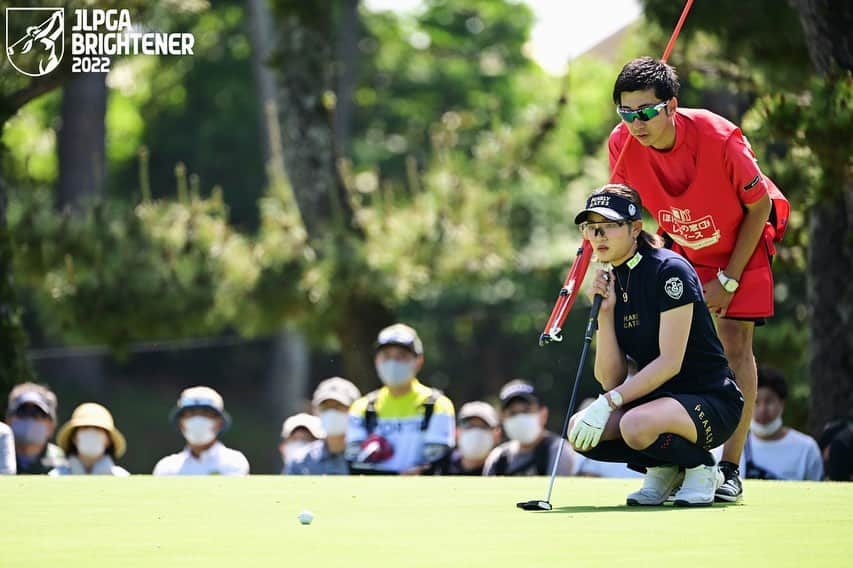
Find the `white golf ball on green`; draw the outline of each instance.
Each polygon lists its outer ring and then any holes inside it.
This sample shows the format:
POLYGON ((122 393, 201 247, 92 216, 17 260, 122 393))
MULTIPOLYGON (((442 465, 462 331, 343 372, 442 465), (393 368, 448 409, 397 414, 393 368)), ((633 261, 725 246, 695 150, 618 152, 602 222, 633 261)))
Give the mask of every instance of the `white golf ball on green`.
POLYGON ((313 513, 308 510, 304 510, 299 513, 297 517, 300 523, 304 525, 308 525, 313 521, 314 517, 313 513))

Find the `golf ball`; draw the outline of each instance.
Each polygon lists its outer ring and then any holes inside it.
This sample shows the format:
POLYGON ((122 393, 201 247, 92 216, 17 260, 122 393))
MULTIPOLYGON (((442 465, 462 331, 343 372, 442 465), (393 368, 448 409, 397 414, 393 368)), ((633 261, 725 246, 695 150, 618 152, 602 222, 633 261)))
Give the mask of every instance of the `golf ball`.
POLYGON ((310 524, 314 520, 314 516, 312 512, 307 510, 303 510, 305 511, 300 512, 297 517, 300 523, 304 525, 310 524))

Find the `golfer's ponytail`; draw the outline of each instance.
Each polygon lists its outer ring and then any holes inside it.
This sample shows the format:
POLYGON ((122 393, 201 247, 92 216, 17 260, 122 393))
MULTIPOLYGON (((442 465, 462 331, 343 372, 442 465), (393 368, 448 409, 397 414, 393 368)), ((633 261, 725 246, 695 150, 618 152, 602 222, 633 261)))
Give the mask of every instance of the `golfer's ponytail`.
MULTIPOLYGON (((627 200, 636 205, 638 212, 642 212, 643 206, 641 198, 638 192, 634 189, 626 185, 622 184, 611 183, 604 186, 595 191, 593 195, 603 193, 615 194, 627 200)), ((664 244, 663 239, 658 235, 650 233, 642 229, 637 238, 639 246, 646 246, 652 248, 662 248, 664 244)))

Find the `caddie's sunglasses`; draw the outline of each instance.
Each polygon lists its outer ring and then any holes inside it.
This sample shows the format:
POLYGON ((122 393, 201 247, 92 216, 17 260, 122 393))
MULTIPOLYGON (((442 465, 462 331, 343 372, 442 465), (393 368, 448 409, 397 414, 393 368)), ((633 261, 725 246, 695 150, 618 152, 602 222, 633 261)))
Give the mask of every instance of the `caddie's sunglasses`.
POLYGON ((636 110, 627 110, 617 107, 617 113, 625 122, 630 123, 637 119, 646 122, 656 117, 667 104, 668 100, 651 106, 636 110))

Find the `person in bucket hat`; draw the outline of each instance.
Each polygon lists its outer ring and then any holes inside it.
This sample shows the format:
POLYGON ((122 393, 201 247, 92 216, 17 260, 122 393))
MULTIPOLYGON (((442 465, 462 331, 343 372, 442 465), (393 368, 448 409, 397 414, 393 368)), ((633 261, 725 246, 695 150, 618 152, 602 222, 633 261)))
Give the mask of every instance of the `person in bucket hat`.
POLYGON ((124 436, 115 426, 113 418, 108 409, 98 403, 83 403, 75 409, 70 420, 61 427, 57 436, 57 442, 66 454, 68 460, 66 464, 52 470, 48 475, 102 475, 125 476, 129 475, 128 471, 115 464, 114 460, 124 455, 126 451, 126 441, 124 436))
POLYGON ((240 451, 228 448, 218 440, 219 436, 231 426, 231 416, 225 411, 223 397, 215 390, 206 386, 197 386, 183 390, 170 416, 171 421, 181 433, 187 444, 181 452, 164 457, 155 466, 153 475, 247 475, 249 471, 249 462, 240 451))

